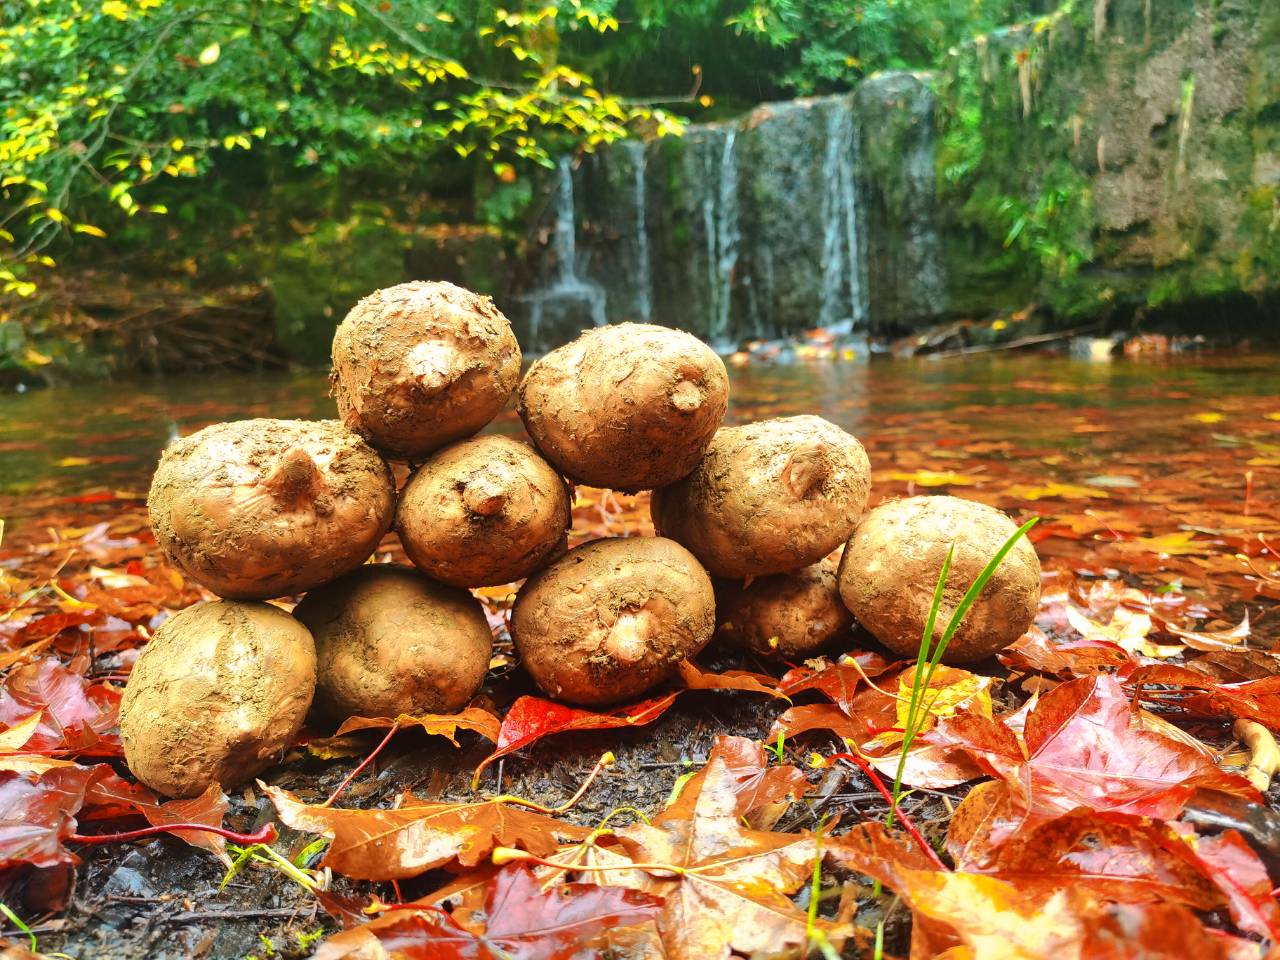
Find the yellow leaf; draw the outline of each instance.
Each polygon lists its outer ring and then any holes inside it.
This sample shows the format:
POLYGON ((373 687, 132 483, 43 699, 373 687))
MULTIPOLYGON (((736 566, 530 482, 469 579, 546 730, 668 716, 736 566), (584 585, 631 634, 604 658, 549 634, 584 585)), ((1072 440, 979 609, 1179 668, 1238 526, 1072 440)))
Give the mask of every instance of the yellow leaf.
MULTIPOLYGON (((990 689, 994 679, 977 675, 966 670, 939 665, 935 670, 927 688, 921 692, 920 706, 917 710, 917 718, 920 723, 919 733, 931 729, 939 719, 951 716, 962 707, 986 717, 992 717, 992 702, 990 689)), ((899 676, 896 708, 897 730, 885 730, 864 744, 864 750, 877 753, 900 746, 911 715, 910 700, 915 671, 913 666, 899 676)))
POLYGON ((175 137, 169 144, 170 148, 175 151, 181 151, 185 145, 185 141, 179 137, 175 137))
POLYGON ((73 228, 73 232, 92 236, 100 238, 106 238, 107 234, 99 227, 89 224, 76 224, 73 228))
POLYGON ((1077 500, 1095 498, 1105 499, 1110 496, 1107 492, 1097 489, 1069 484, 1050 483, 1043 486, 1015 485, 1003 491, 1004 495, 1018 499, 1035 501, 1044 498, 1057 498, 1077 500))
POLYGON ((202 50, 198 57, 199 63, 204 66, 209 66, 215 63, 219 59, 221 51, 219 42, 214 42, 202 50))
POLYGON ((1217 412, 1203 412, 1192 415, 1192 419, 1208 424, 1218 423, 1225 419, 1225 414, 1217 412))
POLYGON ((105 15, 122 22, 128 19, 128 6, 121 0, 107 0, 102 5, 101 12, 105 15))
POLYGON ((19 751, 34 734, 43 716, 43 710, 38 710, 21 721, 12 725, 0 733, 0 751, 19 751))
POLYGON ((355 18, 357 15, 355 8, 350 4, 346 2, 338 2, 337 7, 340 11, 349 16, 355 18))
POLYGON ((1280 411, 1264 414, 1265 419, 1275 421, 1280 421, 1280 411))
POLYGON ((974 485, 980 482, 979 478, 959 474, 949 471, 940 472, 922 469, 911 473, 896 472, 890 475, 893 480, 913 483, 920 486, 928 487, 950 485, 958 486, 969 485, 974 485))
POLYGON ((1116 607, 1110 619, 1105 622, 1094 619, 1071 604, 1067 604, 1065 612, 1068 622, 1083 637, 1090 640, 1101 640, 1117 644, 1129 652, 1141 652, 1151 655, 1146 639, 1154 626, 1149 614, 1135 611, 1121 605, 1116 607))
POLYGON ((77 467, 90 465, 92 461, 90 459, 79 457, 66 457, 59 460, 55 461, 55 465, 61 467, 77 467))
POLYGON ((52 220, 57 223, 64 223, 68 220, 66 216, 61 210, 51 207, 46 210, 46 214, 50 220, 52 220))
POLYGON ((32 348, 28 347, 24 354, 24 359, 27 363, 38 366, 47 365, 53 362, 52 358, 32 348))
POLYGON ((1205 554, 1212 551, 1200 541, 1194 540, 1194 531, 1180 531, 1149 538, 1140 538, 1115 544, 1115 548, 1125 552, 1150 552, 1168 555, 1205 554))

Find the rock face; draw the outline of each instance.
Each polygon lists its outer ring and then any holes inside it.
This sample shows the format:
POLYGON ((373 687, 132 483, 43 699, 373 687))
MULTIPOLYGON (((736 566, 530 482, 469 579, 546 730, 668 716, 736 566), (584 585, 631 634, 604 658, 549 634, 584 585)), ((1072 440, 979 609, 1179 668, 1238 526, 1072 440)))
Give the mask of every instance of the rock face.
POLYGON ((946 264, 954 310, 967 313, 1047 301, 1062 322, 1109 315, 1118 318, 1201 309, 1211 301, 1226 307, 1274 294, 1280 253, 1275 234, 1280 208, 1280 23, 1269 0, 1172 0, 1154 5, 1143 0, 1110 0, 1047 21, 1038 32, 1033 24, 958 50, 939 81, 939 204, 946 218, 946 264), (970 167, 966 128, 978 116, 988 143, 982 162, 970 167))
POLYGON ((585 159, 576 169, 563 160, 554 175, 541 235, 547 236, 533 289, 514 295, 509 314, 526 349, 543 350, 566 342, 565 331, 605 322, 652 322, 684 328, 720 346, 743 339, 866 320, 865 275, 858 181, 858 136, 852 95, 764 105, 736 122, 690 126, 683 137, 617 144, 585 159))
POLYGON ((552 180, 533 280, 504 304, 526 349, 545 350, 564 343, 586 326, 631 320, 679 326, 719 345, 851 322, 889 336, 955 317, 980 317, 1043 302, 1063 325, 1100 317, 1122 322, 1152 312, 1257 302, 1276 291, 1280 255, 1280 20, 1265 12, 1272 0, 1098 0, 962 45, 935 76, 893 71, 866 79, 850 94, 762 105, 735 122, 691 125, 683 137, 615 144, 573 165, 563 160, 552 180))

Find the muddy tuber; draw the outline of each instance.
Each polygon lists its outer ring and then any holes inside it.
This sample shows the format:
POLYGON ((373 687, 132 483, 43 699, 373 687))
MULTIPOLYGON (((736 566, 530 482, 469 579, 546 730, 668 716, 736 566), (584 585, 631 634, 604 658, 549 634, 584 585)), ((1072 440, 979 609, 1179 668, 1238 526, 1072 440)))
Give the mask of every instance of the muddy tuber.
MULTIPOLYGON (((845 603, 862 625, 896 655, 914 658, 919 648, 938 579, 950 545, 956 547, 935 627, 935 636, 940 638, 965 592, 1017 527, 1006 515, 990 506, 949 496, 921 496, 884 503, 867 513, 846 547, 839 570, 840 590, 845 603)), ((1040 564, 1033 546, 1024 536, 1004 558, 976 600, 943 655, 944 663, 966 663, 990 657, 1019 638, 1034 621, 1040 595, 1040 564)))
POLYGON ((343 422, 392 459, 418 460, 446 444, 475 434, 503 410, 519 378, 521 354, 510 324, 490 299, 449 283, 414 281, 378 291, 358 302, 338 327, 333 340, 331 385, 343 422))
POLYGON ((296 607, 294 615, 314 633, 317 655, 317 707, 339 722, 351 716, 380 717, 453 712, 465 706, 483 682, 491 658, 492 636, 481 604, 466 591, 431 581, 409 567, 371 564, 311 592, 296 607))
POLYGON ((459 442, 433 455, 412 477, 401 494, 396 527, 406 552, 415 565, 429 576, 446 583, 467 587, 495 585, 523 579, 566 549, 566 534, 571 522, 570 490, 557 472, 526 444, 501 436, 486 436, 459 442))
POLYGON ((653 325, 628 323, 588 330, 573 342, 546 355, 531 366, 518 391, 518 411, 540 452, 573 481, 630 492, 659 487, 673 482, 693 469, 724 417, 727 408, 728 380, 724 364, 713 350, 688 333, 653 325))
POLYGON ((164 622, 138 656, 120 703, 119 722, 126 762, 136 777, 150 788, 173 798, 200 795, 211 783, 234 788, 277 760, 299 731, 311 703, 316 682, 316 658, 312 636, 300 622, 279 607, 257 602, 217 601, 189 607, 164 622))
POLYGON ((814 656, 838 639, 850 637, 854 619, 843 603, 838 589, 836 561, 831 557, 791 573, 778 574, 742 581, 719 581, 716 587, 718 628, 717 635, 727 642, 761 656, 800 660, 814 656))
POLYGON ((176 442, 165 453, 154 476, 148 501, 151 525, 160 546, 188 575, 222 597, 238 599, 264 599, 301 592, 351 570, 368 558, 393 522, 395 495, 390 469, 374 450, 336 421, 288 421, 260 419, 216 424, 176 442))
POLYGON ((714 591, 709 577, 689 552, 671 540, 656 538, 618 538, 592 541, 579 547, 528 580, 519 593, 512 613, 511 630, 523 664, 541 688, 552 697, 590 706, 606 705, 632 699, 669 677, 682 659, 696 655, 707 643, 714 632, 714 591))
POLYGON ((719 430, 694 470, 682 480, 654 492, 651 510, 657 534, 677 540, 690 550, 713 575, 730 579, 794 571, 819 561, 848 538, 863 512, 870 483, 869 460, 858 440, 816 415, 773 419, 719 430))

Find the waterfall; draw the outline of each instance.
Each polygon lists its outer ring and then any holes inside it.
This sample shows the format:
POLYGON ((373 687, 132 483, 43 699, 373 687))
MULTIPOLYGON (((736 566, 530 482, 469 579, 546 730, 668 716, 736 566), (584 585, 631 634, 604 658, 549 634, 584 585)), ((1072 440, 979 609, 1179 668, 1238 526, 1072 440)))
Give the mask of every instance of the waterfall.
POLYGON ((587 326, 602 326, 606 324, 606 290, 600 285, 579 276, 576 204, 571 157, 563 156, 558 160, 552 198, 553 222, 550 240, 550 250, 553 263, 552 277, 548 285, 521 298, 527 309, 528 334, 523 348, 534 351, 551 348, 569 340, 587 326))
POLYGON ((577 168, 569 157, 560 158, 549 180, 536 288, 519 298, 525 310, 521 341, 532 352, 563 344, 587 327, 612 322, 652 320, 693 331, 718 348, 732 348, 744 340, 789 337, 819 326, 841 333, 914 324, 945 315, 948 295, 935 191, 933 109, 928 85, 915 75, 898 71, 867 80, 854 93, 761 105, 737 121, 690 125, 681 137, 614 143, 584 158, 577 168))
POLYGON ((706 249, 707 339, 714 345, 724 344, 729 340, 732 310, 732 289, 740 242, 738 192, 739 186, 735 127, 709 128, 702 149, 702 175, 704 179, 701 208, 706 249))
POLYGON ((554 212, 555 216, 551 247, 557 267, 555 286, 562 288, 572 288, 578 281, 576 274, 576 222, 572 171, 570 158, 566 155, 558 159, 557 166, 554 212))
POLYGON ((635 289, 634 302, 636 318, 642 322, 650 322, 652 318, 652 294, 653 284, 647 211, 647 145, 642 141, 626 141, 621 146, 631 158, 631 199, 633 208, 631 242, 631 276, 635 289))
POLYGON ((859 243, 857 189, 858 144, 851 101, 843 99, 831 104, 825 112, 825 138, 821 171, 822 190, 820 208, 822 231, 821 272, 821 290, 817 322, 821 327, 850 326, 865 322, 867 311, 863 290, 864 257, 859 243))

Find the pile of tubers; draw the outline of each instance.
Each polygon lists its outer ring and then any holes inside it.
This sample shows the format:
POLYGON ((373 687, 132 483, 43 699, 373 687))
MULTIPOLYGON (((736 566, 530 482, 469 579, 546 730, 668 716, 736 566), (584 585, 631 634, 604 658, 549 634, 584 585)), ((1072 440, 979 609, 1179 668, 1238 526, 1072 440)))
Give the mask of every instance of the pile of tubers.
MULTIPOLYGON (((598 327, 533 362, 521 380, 521 353, 509 324, 489 299, 444 282, 412 282, 376 292, 355 306, 335 331, 331 382, 341 421, 253 420, 216 424, 174 443, 160 459, 147 504, 156 540, 172 563, 220 598, 174 614, 141 652, 123 697, 120 722, 127 763, 140 781, 168 796, 185 797, 243 782, 281 757, 309 716, 317 722, 454 712, 466 706, 484 683, 492 655, 492 632, 474 589, 522 580, 509 625, 523 667, 546 694, 575 704, 599 707, 634 698, 669 679, 716 636, 758 656, 800 660, 851 636, 855 618, 895 654, 914 657, 947 547, 957 547, 938 632, 975 575, 1016 527, 1003 513, 951 497, 918 497, 884 504, 864 514, 870 486, 869 459, 857 438, 817 416, 796 416, 725 427, 730 382, 720 356, 689 333, 644 323, 598 327), (570 550, 572 482, 629 492, 651 490, 655 536, 597 539, 570 550), (479 432, 501 412, 513 394, 531 443, 479 432), (367 563, 385 535, 394 528, 413 566, 367 563), (399 492, 387 461, 406 462, 412 471, 399 492), (292 611, 266 601, 305 594, 292 611)), ((998 569, 948 650, 950 662, 983 659, 1008 645, 1030 626, 1040 594, 1039 562, 1023 539, 998 569)))

